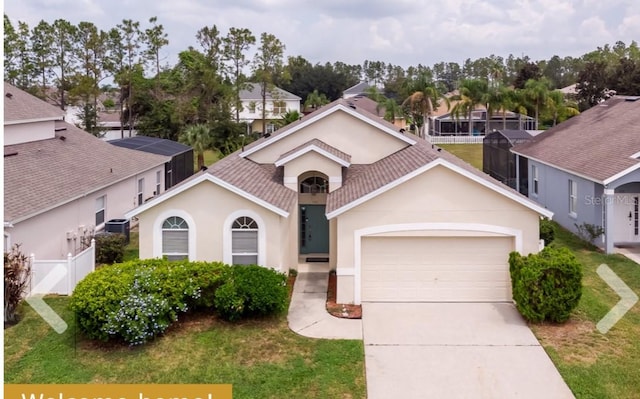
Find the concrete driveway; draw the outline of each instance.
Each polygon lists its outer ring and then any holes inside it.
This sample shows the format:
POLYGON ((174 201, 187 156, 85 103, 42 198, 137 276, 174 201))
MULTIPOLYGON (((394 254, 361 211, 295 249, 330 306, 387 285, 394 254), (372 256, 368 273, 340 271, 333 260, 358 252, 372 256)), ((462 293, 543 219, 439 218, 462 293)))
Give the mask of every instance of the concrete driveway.
POLYGON ((368 399, 410 398, 493 398, 546 398, 561 399, 574 397, 544 350, 512 304, 504 303, 363 303, 363 328, 368 399))

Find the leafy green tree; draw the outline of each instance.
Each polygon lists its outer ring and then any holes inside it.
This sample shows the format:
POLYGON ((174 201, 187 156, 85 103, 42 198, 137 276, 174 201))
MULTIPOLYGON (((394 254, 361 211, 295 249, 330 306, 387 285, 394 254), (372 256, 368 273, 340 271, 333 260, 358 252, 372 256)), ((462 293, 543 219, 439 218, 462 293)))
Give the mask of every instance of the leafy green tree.
POLYGON ((197 168, 201 170, 204 165, 204 152, 212 148, 212 139, 210 129, 207 124, 194 124, 186 127, 180 136, 179 141, 184 144, 188 145, 192 147, 197 157, 197 168))
POLYGON ((65 95, 66 91, 70 89, 69 77, 74 75, 76 71, 76 65, 74 57, 74 47, 77 28, 68 21, 61 19, 56 19, 52 25, 54 42, 53 40, 54 47, 52 49, 55 59, 55 68, 53 69, 56 73, 56 85, 58 89, 59 104, 61 109, 66 109, 67 102, 65 95))
POLYGON ((329 103, 327 96, 323 93, 319 93, 317 89, 314 89, 306 98, 304 105, 305 108, 317 109, 318 108, 329 103))
POLYGON ((440 92, 428 73, 422 73, 415 78, 406 82, 407 91, 411 93, 403 102, 402 106, 406 108, 411 116, 411 119, 418 129, 418 136, 424 138, 429 133, 425 131, 425 126, 428 125, 429 117, 438 106, 441 100, 445 102, 449 109, 449 100, 440 92))
POLYGON ((253 72, 260 87, 262 102, 262 115, 263 133, 265 129, 267 117, 266 110, 266 98, 268 93, 272 91, 274 85, 273 83, 279 76, 283 74, 283 57, 285 46, 281 41, 272 34, 261 33, 260 45, 253 61, 253 72))
POLYGON ((43 99, 46 99, 50 78, 52 73, 51 68, 56 64, 51 52, 54 40, 53 35, 53 27, 47 22, 42 20, 31 30, 31 39, 32 51, 35 73, 39 82, 38 96, 43 99))
POLYGON ((459 118, 462 115, 466 115, 468 122, 468 132, 471 136, 473 133, 473 124, 472 115, 477 106, 486 104, 488 88, 488 82, 484 79, 465 79, 460 83, 459 94, 451 99, 458 100, 458 102, 452 109, 452 114, 455 118, 459 118))
POLYGON ((223 39, 216 25, 211 26, 213 27, 202 27, 196 34, 196 39, 203 49, 206 59, 210 62, 212 67, 217 71, 221 70, 223 66, 222 62, 223 52, 223 39))
POLYGON ((530 62, 525 62, 518 68, 517 73, 513 82, 514 88, 519 89, 524 89, 526 83, 530 80, 537 80, 542 77, 542 73, 539 67, 536 63, 530 62))
POLYGON ((140 22, 129 19, 123 19, 121 23, 115 26, 119 33, 119 44, 123 48, 115 50, 119 56, 124 55, 123 60, 124 68, 118 71, 116 78, 121 88, 121 103, 127 102, 127 108, 126 121, 129 131, 130 136, 134 127, 135 115, 133 108, 134 88, 133 82, 135 71, 141 69, 142 59, 141 47, 144 42, 144 34, 140 29, 140 22))
POLYGON ((545 110, 548 101, 550 89, 549 91, 550 82, 545 78, 541 78, 537 80, 531 79, 526 82, 524 89, 524 93, 525 97, 529 102, 534 111, 535 119, 535 128, 537 131, 539 124, 540 112, 545 110))
POLYGON ((251 62, 247 59, 246 52, 255 44, 256 39, 248 28, 237 28, 231 27, 227 35, 223 40, 224 48, 224 60, 230 64, 229 70, 234 92, 235 105, 234 106, 236 123, 240 120, 239 114, 241 110, 242 106, 240 99, 240 91, 246 86, 247 78, 242 70, 251 62))
POLYGON ((287 110, 287 112, 281 115, 280 119, 276 122, 279 127, 282 127, 297 121, 303 116, 296 110, 287 110))
POLYGON ((163 25, 157 23, 157 17, 155 16, 149 19, 151 27, 146 29, 144 37, 146 40, 146 47, 145 54, 148 59, 153 62, 155 68, 156 84, 156 92, 159 88, 161 67, 160 66, 160 53, 161 49, 169 44, 168 36, 164 29, 163 25))
POLYGON ((551 126, 555 126, 556 124, 579 114, 578 105, 567 101, 563 93, 558 90, 554 90, 549 92, 545 109, 545 117, 551 120, 551 126))

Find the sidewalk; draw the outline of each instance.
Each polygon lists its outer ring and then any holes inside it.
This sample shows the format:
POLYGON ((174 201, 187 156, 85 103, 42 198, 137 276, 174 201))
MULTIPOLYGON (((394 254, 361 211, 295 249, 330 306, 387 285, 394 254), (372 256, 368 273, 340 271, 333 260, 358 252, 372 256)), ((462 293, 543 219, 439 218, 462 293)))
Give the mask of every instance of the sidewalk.
POLYGON ((328 283, 328 272, 300 272, 297 276, 287 318, 291 330, 303 336, 313 338, 340 339, 362 339, 362 321, 357 319, 343 319, 332 316, 326 310, 326 303, 328 283))

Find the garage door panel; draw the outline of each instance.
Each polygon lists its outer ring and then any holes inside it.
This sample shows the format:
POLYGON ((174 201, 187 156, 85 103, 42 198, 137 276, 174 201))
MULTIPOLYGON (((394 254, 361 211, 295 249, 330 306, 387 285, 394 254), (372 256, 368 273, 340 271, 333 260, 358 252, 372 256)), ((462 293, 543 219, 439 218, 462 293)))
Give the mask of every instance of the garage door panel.
POLYGON ((362 300, 367 301, 507 301, 511 298, 507 258, 513 246, 513 239, 508 237, 364 237, 362 244, 362 300))

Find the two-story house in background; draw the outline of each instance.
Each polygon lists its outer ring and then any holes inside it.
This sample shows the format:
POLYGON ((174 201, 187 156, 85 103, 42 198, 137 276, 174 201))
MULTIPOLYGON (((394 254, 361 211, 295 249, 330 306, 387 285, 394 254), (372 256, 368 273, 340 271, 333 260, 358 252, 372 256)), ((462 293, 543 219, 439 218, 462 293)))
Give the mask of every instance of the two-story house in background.
POLYGON ((256 83, 248 83, 246 88, 240 91, 240 101, 242 105, 239 115, 241 123, 247 123, 249 127, 249 132, 272 133, 278 128, 278 120, 289 111, 296 111, 301 113, 301 106, 300 108, 301 97, 276 87, 267 90, 266 97, 266 117, 263 122, 261 85, 256 83))

